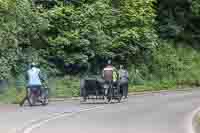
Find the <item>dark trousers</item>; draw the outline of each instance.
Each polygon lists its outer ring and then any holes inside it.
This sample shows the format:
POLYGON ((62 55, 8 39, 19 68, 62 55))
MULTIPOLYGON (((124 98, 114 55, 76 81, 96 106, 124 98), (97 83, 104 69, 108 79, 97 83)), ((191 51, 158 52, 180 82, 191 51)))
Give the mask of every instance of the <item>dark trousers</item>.
POLYGON ((41 85, 35 85, 31 86, 27 86, 26 91, 26 95, 20 103, 20 107, 21 106, 26 102, 24 101, 28 100, 28 89, 29 87, 31 91, 34 89, 39 89, 39 93, 41 94, 42 93, 42 89, 41 85))
POLYGON ((123 79, 119 81, 119 84, 122 91, 123 92, 123 96, 127 97, 128 95, 128 80, 123 79))

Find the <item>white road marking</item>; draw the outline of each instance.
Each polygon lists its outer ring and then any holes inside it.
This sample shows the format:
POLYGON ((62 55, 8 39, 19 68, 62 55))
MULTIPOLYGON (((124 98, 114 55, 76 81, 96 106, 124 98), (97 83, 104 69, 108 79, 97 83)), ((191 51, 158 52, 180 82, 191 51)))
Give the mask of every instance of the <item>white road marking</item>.
POLYGON ((187 124, 188 129, 188 133, 196 133, 194 129, 193 121, 195 116, 196 118, 197 113, 200 112, 200 108, 197 109, 191 113, 188 119, 186 124, 187 124))
POLYGON ((23 133, 30 133, 35 129, 42 126, 44 124, 50 121, 58 119, 64 117, 71 116, 75 114, 87 111, 91 111, 92 110, 104 108, 104 106, 100 106, 98 107, 91 108, 85 109, 83 109, 77 112, 67 113, 61 113, 55 116, 52 116, 52 117, 41 121, 35 124, 31 125, 29 126, 31 127, 29 127, 25 129, 24 129, 23 133))
POLYGON ((18 129, 16 128, 11 129, 9 132, 6 133, 17 133, 18 129))
MULTIPOLYGON (((19 127, 17 128, 13 128, 7 133, 19 133, 19 130, 20 132, 23 128, 21 127, 27 127, 33 123, 39 121, 39 118, 38 120, 34 119, 36 120, 30 120, 25 123, 27 124, 23 124, 19 129, 19 127)), ((40 118, 41 120, 46 118, 50 118, 51 117, 60 115, 61 113, 53 113, 52 114, 45 116, 43 117, 45 118, 40 118)), ((65 112, 62 113, 63 115, 65 112)))

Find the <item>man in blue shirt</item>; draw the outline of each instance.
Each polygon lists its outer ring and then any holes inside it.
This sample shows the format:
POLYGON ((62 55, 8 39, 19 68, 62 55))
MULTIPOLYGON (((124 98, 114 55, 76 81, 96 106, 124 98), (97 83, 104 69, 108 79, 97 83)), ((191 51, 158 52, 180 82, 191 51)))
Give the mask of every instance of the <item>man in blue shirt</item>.
POLYGON ((37 67, 37 66, 34 62, 33 64, 32 62, 31 67, 27 72, 28 85, 30 88, 35 87, 35 88, 39 88, 42 86, 42 82, 43 78, 42 80, 41 70, 38 68, 37 67))
MULTIPOLYGON (((42 93, 41 86, 42 88, 42 82, 44 79, 42 78, 41 71, 38 67, 37 69, 37 65, 35 63, 31 63, 31 68, 27 71, 26 76, 26 77, 28 81, 28 88, 32 89, 30 90, 35 89, 39 89, 39 93, 42 93)), ((27 98, 29 96, 26 96, 22 101, 20 104, 20 106, 22 106, 27 98)))

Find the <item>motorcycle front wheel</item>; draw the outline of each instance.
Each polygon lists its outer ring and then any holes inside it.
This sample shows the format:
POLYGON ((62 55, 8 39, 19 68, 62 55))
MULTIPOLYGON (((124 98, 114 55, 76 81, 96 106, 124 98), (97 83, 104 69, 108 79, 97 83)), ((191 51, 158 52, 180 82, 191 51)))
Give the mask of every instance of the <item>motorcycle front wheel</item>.
POLYGON ((42 105, 44 105, 44 106, 49 104, 49 100, 48 95, 49 95, 49 91, 47 89, 43 92, 42 97, 42 105))

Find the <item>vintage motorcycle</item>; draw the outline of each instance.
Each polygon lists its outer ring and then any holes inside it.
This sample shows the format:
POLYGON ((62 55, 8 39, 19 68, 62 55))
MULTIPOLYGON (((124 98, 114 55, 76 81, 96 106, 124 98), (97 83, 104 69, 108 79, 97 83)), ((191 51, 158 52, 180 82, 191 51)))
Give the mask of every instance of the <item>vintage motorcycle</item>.
POLYGON ((49 93, 49 88, 47 86, 43 85, 42 85, 41 89, 35 88, 33 87, 29 88, 31 87, 27 87, 27 99, 30 106, 34 106, 38 104, 36 103, 41 103, 43 105, 47 105, 49 102, 49 97, 48 99, 49 93))

